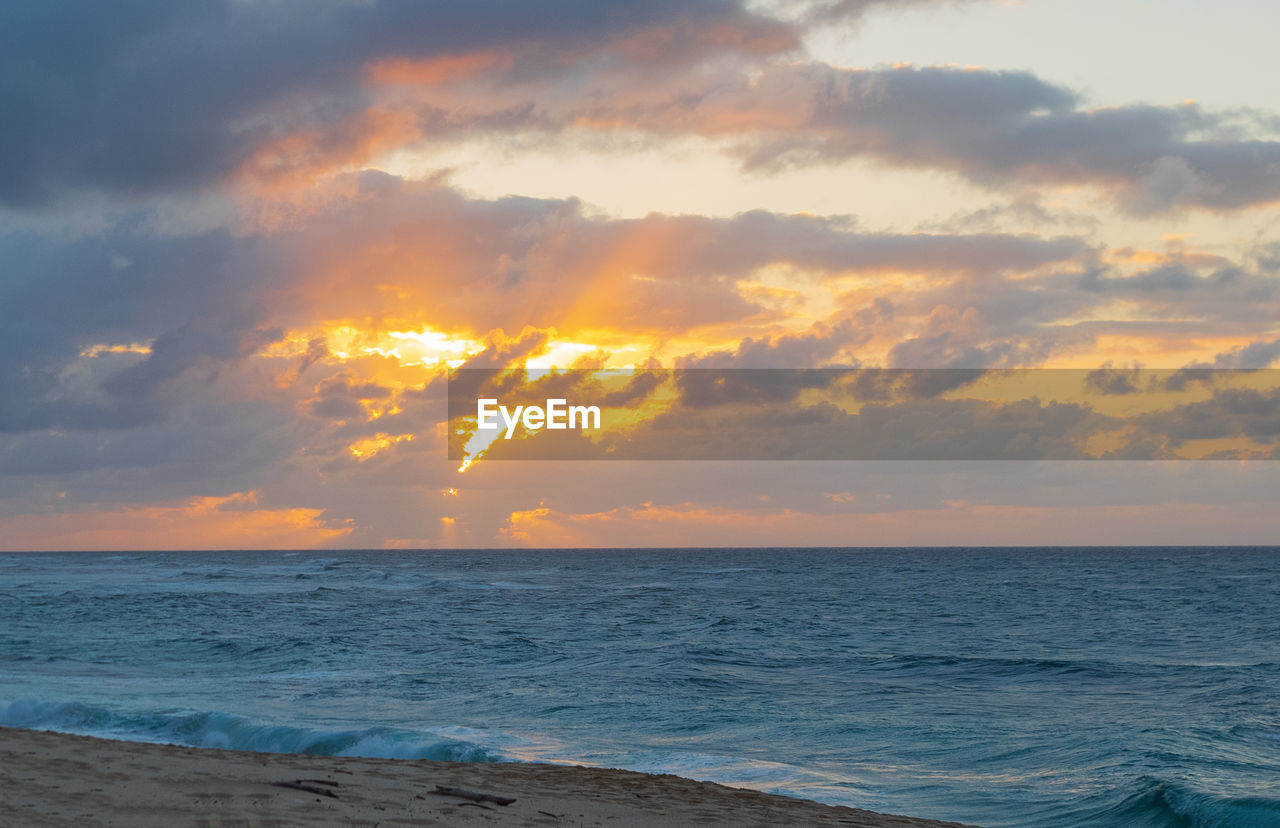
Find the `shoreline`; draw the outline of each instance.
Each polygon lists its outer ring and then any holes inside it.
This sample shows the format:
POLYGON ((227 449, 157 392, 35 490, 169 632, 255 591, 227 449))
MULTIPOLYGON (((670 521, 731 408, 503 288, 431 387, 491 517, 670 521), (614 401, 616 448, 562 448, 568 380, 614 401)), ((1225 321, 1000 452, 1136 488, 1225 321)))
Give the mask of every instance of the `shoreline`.
POLYGON ((113 740, 55 732, 0 727, 0 810, 14 826, 114 826, 144 828, 175 826, 389 826, 402 825, 668 828, 672 826, 844 826, 848 828, 961 828, 959 823, 896 816, 683 778, 593 767, 528 763, 467 763, 261 753, 113 740), (452 794, 436 793, 436 787, 454 789, 452 794))

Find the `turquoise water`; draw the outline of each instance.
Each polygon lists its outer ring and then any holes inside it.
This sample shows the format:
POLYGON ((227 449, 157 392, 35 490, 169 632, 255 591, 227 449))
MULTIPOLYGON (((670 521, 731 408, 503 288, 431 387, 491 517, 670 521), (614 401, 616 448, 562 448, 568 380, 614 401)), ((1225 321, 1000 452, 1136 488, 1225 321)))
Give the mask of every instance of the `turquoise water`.
POLYGON ((202 746, 368 756, 581 762, 682 775, 865 808, 1002 826, 1280 826, 1280 551, 1272 549, 774 550, 66 554, 0 555, 0 724, 202 746))

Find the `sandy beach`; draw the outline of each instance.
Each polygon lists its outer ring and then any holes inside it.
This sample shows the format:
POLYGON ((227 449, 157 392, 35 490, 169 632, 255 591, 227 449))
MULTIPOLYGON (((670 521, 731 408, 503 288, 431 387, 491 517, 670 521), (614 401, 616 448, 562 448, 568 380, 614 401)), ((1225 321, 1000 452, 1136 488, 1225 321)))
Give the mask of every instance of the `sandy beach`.
POLYGON ((5 826, 116 826, 168 828, 175 826, 386 826, 409 825, 486 826, 654 826, 864 826, 868 828, 939 828, 956 824, 886 815, 684 779, 607 769, 518 763, 472 764, 251 753, 116 741, 48 732, 0 728, 0 811, 5 826))

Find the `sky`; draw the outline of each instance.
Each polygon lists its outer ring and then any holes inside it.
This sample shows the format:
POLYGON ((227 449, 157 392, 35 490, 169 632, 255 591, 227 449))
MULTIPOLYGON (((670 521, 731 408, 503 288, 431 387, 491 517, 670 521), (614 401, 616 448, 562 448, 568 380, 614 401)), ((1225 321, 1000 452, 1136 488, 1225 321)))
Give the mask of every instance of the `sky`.
MULTIPOLYGON (((1280 465, 1263 460, 1111 460, 689 461, 449 460, 446 379, 450 367, 1067 368, 1089 371, 1269 368, 1280 354, 1280 86, 1272 57, 1280 6, 1260 0, 1137 2, 1133 0, 943 0, 416 2, 405 0, 128 0, 105 7, 56 0, 0 6, 0 550, 324 548, 1185 544, 1277 543, 1280 465)), ((1280 440, 1280 393, 1202 384, 1159 424, 1169 441, 1247 436, 1264 455, 1280 440)), ((975 405, 954 395, 918 405, 975 405)))

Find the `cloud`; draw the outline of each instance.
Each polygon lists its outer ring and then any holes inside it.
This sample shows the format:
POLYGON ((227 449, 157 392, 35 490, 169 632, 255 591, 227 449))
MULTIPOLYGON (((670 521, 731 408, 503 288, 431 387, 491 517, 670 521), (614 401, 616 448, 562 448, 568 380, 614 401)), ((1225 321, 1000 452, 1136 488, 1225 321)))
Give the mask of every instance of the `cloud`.
POLYGON ((368 419, 370 411, 361 403, 384 400, 392 396, 392 389, 382 386, 375 382, 362 382, 346 374, 328 378, 317 386, 315 396, 306 402, 307 411, 315 416, 335 420, 368 419))
POLYGON ((1219 379, 1238 371, 1262 370, 1268 367, 1280 357, 1280 339, 1270 341, 1260 340, 1217 354, 1211 362, 1195 362, 1179 369, 1163 380, 1163 386, 1169 390, 1182 391, 1194 383, 1214 384, 1219 379))
POLYGON ((865 157, 892 166, 950 171, 980 186, 1013 192, 1084 185, 1101 188, 1124 210, 1143 215, 1182 209, 1233 210, 1280 201, 1280 141, 1274 140, 1274 118, 1248 110, 1214 113, 1192 104, 1089 108, 1082 95, 1027 72, 945 67, 842 68, 799 59, 806 32, 889 4, 880 0, 810 4, 800 10, 716 0, 698 3, 605 1, 586 6, 567 0, 532 7, 506 1, 443 7, 399 0, 244 3, 227 0, 195 6, 140 0, 88 11, 64 0, 0 12, 0 106, 8 115, 0 152, 14 162, 0 167, 0 203, 21 208, 49 206, 89 192, 128 198, 219 189, 242 179, 306 188, 320 176, 364 165, 383 153, 420 143, 577 130, 725 138, 747 168, 765 170, 865 157))
POLYGON ((1200 265, 1181 257, 1173 257, 1167 261, 1133 272, 1090 268, 1074 275, 1064 273, 1047 278, 1047 286, 1071 291, 1073 280, 1082 300, 1092 294, 1097 298, 1092 301, 1126 301, 1141 305, 1148 319, 1212 320, 1243 325, 1263 325, 1280 310, 1280 290, 1274 269, 1249 269, 1232 262, 1211 262, 1200 265))
POLYGON ((727 139, 747 169, 762 171, 864 158, 897 167, 950 171, 977 185, 1026 196, 1028 190, 1086 185, 1101 188, 1125 211, 1145 215, 1185 208, 1233 210, 1280 201, 1280 141, 1274 140, 1274 120, 1256 111, 1211 112, 1191 103, 1166 106, 1143 104, 1091 109, 1080 94, 1026 72, 932 66, 852 69, 817 63, 768 59, 704 65, 695 71, 650 76, 643 85, 603 72, 586 79, 574 76, 573 87, 591 91, 573 97, 549 79, 498 86, 471 79, 457 91, 433 90, 418 106, 453 113, 434 125, 437 136, 464 130, 497 134, 583 129, 604 132, 626 130, 662 136, 693 135, 727 139))
MULTIPOLYGON (((829 537, 869 525, 828 520, 820 509, 907 510, 950 526, 990 526, 1007 515, 974 507, 974 479, 1006 499, 1144 496, 1165 477, 1082 480, 1065 472, 1032 479, 937 467, 851 481, 847 469, 686 466, 674 474, 640 464, 477 465, 461 477, 446 460, 444 364, 508 368, 549 353, 656 367, 655 356, 723 378, 727 369, 886 364, 903 372, 847 390, 857 412, 815 402, 828 377, 686 385, 679 419, 641 423, 634 438, 652 449, 831 457, 831 447, 858 441, 903 456, 1078 456, 1084 441, 1115 423, 1076 404, 951 399, 998 368, 1090 359, 1117 338, 1140 342, 1143 358, 1172 360, 1190 403, 1153 414, 1117 456, 1160 457, 1195 439, 1244 440, 1261 452, 1276 443, 1274 393, 1226 387, 1223 370, 1269 366, 1276 359, 1280 248, 1268 243, 1234 253, 1104 247, 1104 227, 1060 212, 1056 190, 1086 187, 1136 216, 1188 209, 1231 211, 1278 200, 1275 122, 1256 112, 1138 104, 1097 110, 1082 94, 1030 73, 947 67, 836 68, 805 57, 810 33, 902 4, 894 0, 648 2, 423 4, 404 0, 220 0, 199 4, 128 0, 106 9, 53 0, 0 7, 0 211, 0 530, 9 545, 90 546, 272 545, 472 543, 554 537, 547 528, 592 540, 741 537, 829 537), (476 198, 449 186, 447 172, 416 182, 362 168, 397 150, 428 151, 469 142, 486 150, 585 138, 599 146, 635 148, 697 135, 760 174, 785 174, 792 166, 852 163, 944 172, 1013 199, 920 232, 897 232, 851 218, 752 210, 736 216, 654 215, 621 220, 570 199, 476 198), (1000 232, 1011 224, 1049 229, 1040 235, 1000 232)), ((648 371, 603 397, 610 406, 659 406, 664 391, 648 371)), ((1228 504, 1274 489, 1262 474, 1208 493, 1228 504)), ((1127 391, 1123 369, 1106 369, 1093 391, 1127 391)), ((541 379, 537 392, 578 391, 562 377, 541 379)), ((582 439, 565 449, 593 457, 601 447, 582 439)))
POLYGON ((521 459, 696 460, 916 460, 1249 459, 1280 454, 1280 390, 1275 389, 1275 372, 1217 368, 1214 379, 1222 384, 1206 401, 1202 389, 1171 399, 1167 382, 1178 371, 1110 368, 1086 370, 680 368, 644 371, 636 376, 648 380, 645 391, 604 405, 603 380, 615 372, 584 370, 527 378, 523 372, 488 372, 489 386, 451 388, 451 458, 475 460, 469 425, 458 418, 473 417, 476 397, 494 395, 507 405, 536 403, 555 397, 604 406, 604 430, 598 433, 518 433, 519 440, 485 443, 484 461, 521 459), (1221 441, 1216 445, 1186 445, 1203 440, 1221 441))
POLYGON ((739 548, 825 546, 861 547, 898 546, 1045 546, 1047 537, 1054 546, 1084 546, 1096 544, 1097 531, 1116 545, 1222 545, 1219 526, 1230 525, 1240 542, 1267 545, 1274 525, 1265 505, 1256 503, 1219 506, 1204 504, 1112 504, 1091 508, 990 504, 957 498, 931 508, 885 510, 878 513, 820 511, 812 508, 780 508, 759 504, 744 508, 716 508, 697 502, 634 505, 593 512, 538 507, 511 512, 497 540, 503 545, 548 548, 595 548, 616 545, 620 537, 633 547, 705 546, 739 548), (680 542, 672 543, 672 527, 680 542))
MULTIPOLYGON (((898 9, 911 6, 921 6, 930 4, 944 5, 936 0, 802 0, 793 5, 801 9, 801 14, 807 19, 816 23, 825 23, 850 20, 858 18, 872 10, 883 6, 898 9)), ((950 5, 959 5, 967 0, 950 0, 950 5)))
POLYGON ((1140 392, 1139 383, 1140 369, 1136 368, 1126 369, 1117 369, 1109 367, 1105 367, 1088 372, 1085 377, 1085 385, 1088 390, 1094 393, 1104 395, 1128 395, 1140 392))
POLYGON ((692 422, 688 428, 689 446, 673 455, 671 447, 681 439, 680 428, 672 429, 683 413, 665 416, 650 433, 633 435, 634 442, 667 456, 695 456, 713 458, 859 459, 930 460, 1084 459, 1083 440, 1111 422, 1081 405, 1024 400, 996 405, 975 400, 916 400, 890 404, 870 403, 855 413, 845 413, 833 406, 779 406, 751 411, 721 409, 713 421, 692 422))
POLYGON ((53 514, 31 514, 0 518, 0 535, 5 549, 38 551, 95 550, 169 550, 182 549, 311 548, 332 544, 347 536, 352 528, 327 521, 322 510, 306 508, 266 508, 258 506, 258 492, 242 492, 220 497, 191 498, 184 501, 83 510, 53 514))
POLYGON ((1090 247, 1078 238, 1002 234, 956 235, 862 232, 847 220, 753 211, 730 218, 652 215, 637 219, 611 219, 590 214, 574 201, 524 198, 468 199, 446 186, 405 181, 376 172, 352 177, 359 182, 355 196, 340 198, 296 227, 275 234, 268 245, 308 286, 291 297, 289 313, 301 320, 307 315, 342 317, 357 313, 391 322, 408 307, 424 321, 449 328, 461 324, 478 335, 494 329, 517 331, 528 325, 568 332, 607 329, 641 335, 681 333, 758 318, 778 318, 757 296, 741 290, 738 283, 768 265, 788 265, 816 279, 863 273, 978 274, 1026 272, 1084 255, 1090 247))
MULTIPOLYGON (((846 318, 834 324, 816 323, 808 332, 744 338, 733 351, 722 350, 676 358, 676 368, 693 369, 726 368, 810 368, 827 365, 842 352, 865 342, 870 337, 855 329, 854 320, 846 318)), ((848 367, 857 360, 846 358, 844 365, 848 367)))
POLYGON ((254 243, 219 230, 182 237, 161 237, 131 221, 96 236, 72 239, 24 233, 0 234, 0 253, 7 265, 0 287, 0 386, 0 432, 47 428, 126 427, 158 421, 170 401, 154 394, 159 388, 195 365, 210 366, 243 358, 279 334, 261 324, 263 310, 257 298, 269 282, 270 267, 255 257, 254 243), (115 345, 128 345, 122 351, 92 350, 115 345))
POLYGON ((1231 209, 1280 201, 1280 141, 1236 137, 1243 116, 1245 132, 1270 131, 1264 119, 1241 113, 1212 114, 1191 103, 1167 108, 1145 104, 1087 110, 1078 94, 1028 73, 936 67, 850 70, 813 64, 800 67, 778 67, 752 88, 763 90, 755 101, 757 108, 772 95, 775 107, 795 109, 794 99, 811 102, 788 131, 760 139, 746 157, 747 166, 771 166, 869 156, 894 165, 950 170, 975 183, 995 187, 1092 184, 1112 193, 1121 206, 1140 215, 1184 207, 1231 209))
POLYGON ((1275 446, 1280 440, 1280 389, 1261 390, 1245 388, 1216 388, 1211 399, 1178 406, 1166 411, 1155 412, 1138 418, 1138 425, 1141 433, 1165 440, 1174 448, 1193 440, 1218 440, 1232 438, 1246 438, 1275 446))
POLYGON ((566 57, 574 65, 603 50, 629 60, 688 62, 707 54, 772 51, 795 47, 798 35, 794 26, 749 12, 736 2, 714 0, 698 3, 549 0, 536 6, 499 0, 458 5, 425 4, 406 0, 288 0, 178 4, 155 0, 129 0, 106 7, 88 7, 66 0, 7 7, 0 13, 0 106, 7 119, 0 141, 0 203, 23 206, 50 204, 80 192, 97 191, 130 197, 210 186, 232 175, 264 146, 293 133, 320 130, 325 136, 313 150, 342 156, 342 145, 363 142, 373 122, 366 113, 377 105, 364 88, 367 68, 382 61, 458 60, 458 55, 508 54, 507 72, 528 78, 563 73, 566 57))
MULTIPOLYGON (((546 347, 553 337, 607 337, 629 346, 710 331, 734 344, 687 354, 682 366, 798 367, 858 363, 860 350, 873 341, 887 350, 889 366, 907 368, 1032 366, 1091 341, 1098 330, 1201 320, 1204 330, 1239 334, 1243 323, 1265 331, 1280 310, 1273 272, 1181 250, 1132 273, 1105 262, 1107 254, 1078 238, 999 234, 913 234, 862 231, 855 220, 754 211, 727 218, 652 215, 634 220, 591 215, 577 201, 533 198, 471 199, 438 182, 411 182, 374 172, 339 180, 336 194, 298 221, 262 235, 224 229, 162 237, 141 217, 123 221, 98 235, 74 238, 14 232, 0 238, 8 270, 0 288, 0 375, 8 392, 0 398, 0 431, 26 432, 47 428, 124 428, 161 422, 185 394, 201 399, 200 385, 294 336, 303 338, 287 366, 272 367, 271 383, 287 385, 324 362, 351 359, 334 355, 324 326, 348 325, 374 332, 433 328, 467 335, 484 346, 470 364, 503 364, 546 347), (799 329, 789 311, 744 288, 762 269, 784 265, 799 288, 845 290, 827 318, 799 329), (1128 303, 1130 321, 1061 324, 1115 302, 1128 303)), ((1254 363, 1276 353, 1274 339, 1261 339, 1230 359, 1254 363)), ((313 410, 331 417, 356 414, 353 402, 330 401, 313 410)))
MULTIPOLYGON (((587 434, 539 432, 524 439, 495 441, 487 447, 486 460, 525 459, 656 459, 989 460, 1084 459, 1097 455, 1085 447, 1091 438, 1126 425, 1122 420, 1095 412, 1087 403, 1043 401, 1035 396, 995 401, 978 398, 946 398, 941 394, 976 383, 986 371, 895 371, 847 369, 713 369, 677 369, 662 375, 669 390, 656 405, 633 404, 614 428, 607 413, 605 431, 589 439, 587 434)), ((585 371, 535 379, 499 394, 503 404, 538 402, 556 395, 577 402, 599 403, 601 374, 585 371)), ((473 416, 477 391, 450 388, 452 416, 473 416)), ((461 434, 451 455, 462 460, 461 446, 469 438, 461 434)), ((1077 393, 1083 373, 1064 391, 1077 393)), ((1034 384, 1037 377, 1022 372, 1023 381, 1034 384)))
POLYGON ((205 359, 215 362, 243 359, 281 338, 281 330, 250 327, 225 318, 212 320, 193 320, 156 338, 146 359, 140 363, 124 369, 104 383, 104 387, 110 394, 121 397, 146 398, 162 385, 205 359))

